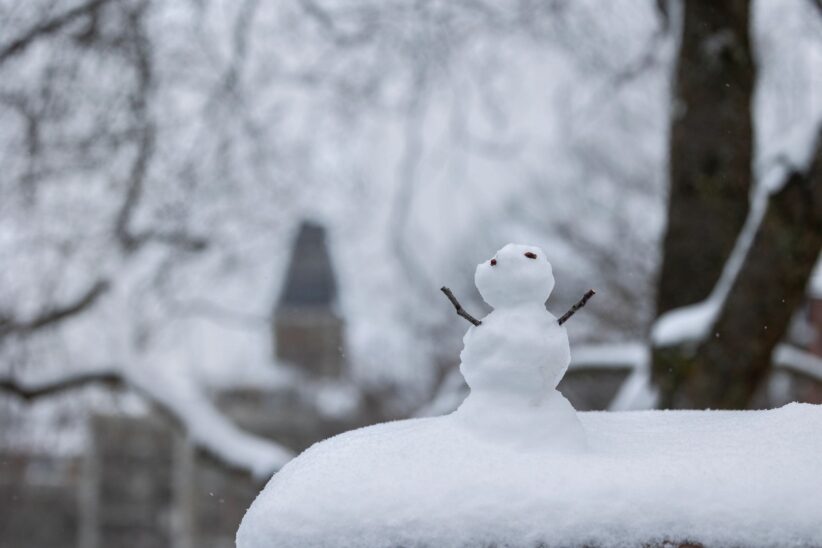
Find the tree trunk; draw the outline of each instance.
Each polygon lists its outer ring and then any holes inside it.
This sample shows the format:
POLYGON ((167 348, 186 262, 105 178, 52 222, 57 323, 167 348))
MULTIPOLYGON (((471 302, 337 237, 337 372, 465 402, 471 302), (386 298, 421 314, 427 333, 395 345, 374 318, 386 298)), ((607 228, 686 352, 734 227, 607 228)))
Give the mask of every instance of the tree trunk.
POLYGON ((770 198, 768 209, 749 253, 714 329, 716 335, 703 342, 692 360, 687 363, 687 374, 679 397, 674 399, 673 406, 686 406, 737 409, 747 407, 756 389, 767 376, 771 365, 771 354, 787 329, 794 311, 801 305, 810 276, 822 249, 822 136, 819 137, 812 165, 806 173, 795 172, 791 175, 783 189, 770 198))
MULTIPOLYGON (((749 37, 749 0, 685 0, 681 46, 678 56, 672 114, 670 145, 670 185, 667 220, 656 304, 658 317, 669 310, 701 301, 707 297, 718 280, 748 213, 748 199, 751 183, 753 144, 751 109, 755 72, 749 37)), ((686 366, 695 349, 673 347, 653 350, 653 377, 660 390, 660 405, 670 407, 688 372, 686 366)))
POLYGON ((677 66, 670 145, 670 185, 667 222, 657 300, 657 314, 706 299, 718 279, 726 259, 747 216, 752 164, 752 132, 751 105, 755 75, 749 40, 749 0, 687 0, 684 4, 684 22, 677 66))

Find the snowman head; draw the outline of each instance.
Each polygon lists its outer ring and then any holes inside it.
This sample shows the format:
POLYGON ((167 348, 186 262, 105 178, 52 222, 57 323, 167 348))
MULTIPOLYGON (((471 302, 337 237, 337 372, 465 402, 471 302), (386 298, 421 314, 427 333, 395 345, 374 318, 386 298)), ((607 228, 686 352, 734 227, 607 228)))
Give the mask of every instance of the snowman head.
POLYGON ((551 266, 542 250, 535 246, 515 244, 508 244, 499 250, 493 258, 478 265, 475 274, 475 283, 484 300, 490 305, 495 308, 532 303, 545 304, 555 284, 551 266))

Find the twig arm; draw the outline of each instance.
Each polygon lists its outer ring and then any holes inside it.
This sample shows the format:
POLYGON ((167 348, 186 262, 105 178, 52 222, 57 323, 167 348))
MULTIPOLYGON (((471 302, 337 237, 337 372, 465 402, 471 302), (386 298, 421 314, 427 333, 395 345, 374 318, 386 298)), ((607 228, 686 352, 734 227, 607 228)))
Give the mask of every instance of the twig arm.
POLYGON ((442 287, 441 290, 446 296, 455 308, 457 314, 465 319, 471 323, 475 326, 479 326, 482 322, 478 320, 464 310, 459 302, 453 294, 451 290, 446 287, 442 287))
POLYGON ((592 289, 586 292, 580 300, 576 303, 562 316, 557 320, 560 326, 573 316, 578 310, 584 306, 590 298, 596 294, 594 290, 592 289))

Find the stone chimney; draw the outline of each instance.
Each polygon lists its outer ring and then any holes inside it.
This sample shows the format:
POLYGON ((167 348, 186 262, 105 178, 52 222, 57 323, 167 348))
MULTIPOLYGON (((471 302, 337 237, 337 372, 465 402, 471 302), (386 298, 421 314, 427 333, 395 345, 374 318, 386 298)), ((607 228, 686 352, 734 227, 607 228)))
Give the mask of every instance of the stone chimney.
POLYGON ((274 342, 277 360, 292 364, 315 376, 332 378, 341 376, 344 369, 343 346, 343 322, 337 312, 337 285, 327 245, 324 227, 311 222, 303 222, 300 228, 292 250, 292 254, 284 286, 274 312, 274 342))

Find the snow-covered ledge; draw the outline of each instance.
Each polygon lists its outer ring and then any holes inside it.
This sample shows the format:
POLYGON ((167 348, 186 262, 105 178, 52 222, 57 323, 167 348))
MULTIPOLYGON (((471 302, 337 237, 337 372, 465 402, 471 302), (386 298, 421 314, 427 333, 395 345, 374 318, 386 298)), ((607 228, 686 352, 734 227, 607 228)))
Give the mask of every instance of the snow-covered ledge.
POLYGON ((555 388, 570 363, 567 333, 542 305, 553 287, 551 268, 537 247, 508 245, 476 270, 477 287, 494 311, 480 321, 474 318, 464 340, 460 369, 472 390, 459 409, 450 415, 393 422, 352 431, 314 445, 278 472, 246 513, 237 535, 237 548, 303 547, 490 546, 532 547, 537 546, 822 546, 822 406, 795 404, 768 411, 646 411, 577 413, 555 388))
POLYGON ((312 447, 277 473, 246 516, 238 535, 238 548, 318 546, 340 547, 435 546, 634 546, 690 542, 710 546, 822 546, 822 406, 793 404, 771 411, 681 411, 595 412, 579 414, 589 440, 589 452, 563 454, 515 449, 473 436, 448 417, 400 421, 346 433, 312 447))

